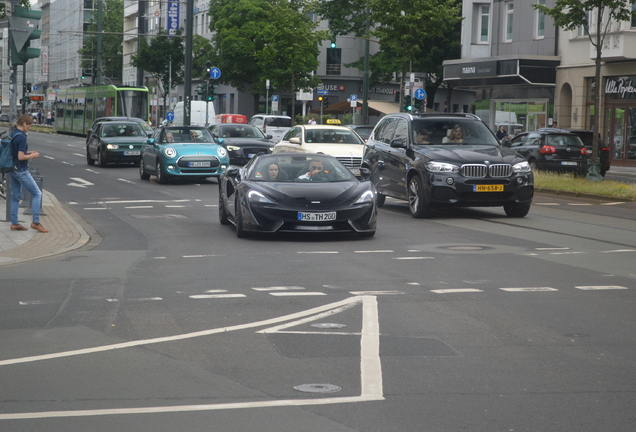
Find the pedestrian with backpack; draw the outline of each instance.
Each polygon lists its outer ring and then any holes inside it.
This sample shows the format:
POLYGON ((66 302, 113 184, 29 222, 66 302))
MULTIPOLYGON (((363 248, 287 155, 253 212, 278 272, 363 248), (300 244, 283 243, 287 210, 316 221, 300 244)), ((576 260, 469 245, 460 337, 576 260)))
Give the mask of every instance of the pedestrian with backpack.
POLYGON ((23 231, 28 229, 20 224, 18 218, 18 214, 19 202, 22 196, 22 186, 31 194, 32 198, 31 206, 32 212, 32 219, 31 228, 41 233, 49 233, 40 223, 40 214, 42 195, 41 191, 28 169, 29 160, 38 158, 40 155, 37 151, 28 151, 27 134, 34 120, 30 115, 23 114, 18 117, 16 124, 14 125, 15 129, 10 136, 15 164, 15 170, 10 175, 12 198, 10 205, 11 227, 11 231, 23 231))

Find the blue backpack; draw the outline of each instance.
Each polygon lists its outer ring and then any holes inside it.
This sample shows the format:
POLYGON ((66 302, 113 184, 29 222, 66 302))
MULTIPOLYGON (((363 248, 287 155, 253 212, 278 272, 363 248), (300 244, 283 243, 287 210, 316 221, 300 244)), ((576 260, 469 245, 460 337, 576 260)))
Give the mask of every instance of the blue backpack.
POLYGON ((5 138, 0 141, 0 172, 5 173, 14 171, 16 163, 13 156, 13 152, 11 140, 11 137, 5 138))

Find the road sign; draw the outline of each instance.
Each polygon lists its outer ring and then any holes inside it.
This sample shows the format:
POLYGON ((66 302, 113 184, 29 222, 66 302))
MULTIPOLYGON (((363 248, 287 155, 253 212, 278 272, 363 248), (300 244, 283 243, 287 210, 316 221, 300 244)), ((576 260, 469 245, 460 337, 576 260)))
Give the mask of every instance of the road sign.
POLYGON ((423 89, 419 88, 415 91, 414 97, 418 100, 422 100, 426 98, 426 91, 423 89))
POLYGON ((318 89, 317 92, 318 95, 329 95, 329 91, 327 90, 322 90, 318 89))
POLYGON ((35 85, 31 87, 33 88, 32 89, 35 91, 39 89, 40 88, 36 85, 35 85))
POLYGON ((168 111, 166 114, 166 120, 169 122, 173 122, 174 120, 174 112, 172 111, 168 111))
POLYGON ((210 78, 215 79, 219 79, 221 75, 221 70, 217 67, 212 67, 210 70, 210 78))
POLYGON ((273 95, 272 98, 272 102, 278 102, 279 100, 279 95, 273 95))
POLYGON ((356 95, 351 95, 350 98, 351 101, 356 101, 358 100, 358 96, 356 95))

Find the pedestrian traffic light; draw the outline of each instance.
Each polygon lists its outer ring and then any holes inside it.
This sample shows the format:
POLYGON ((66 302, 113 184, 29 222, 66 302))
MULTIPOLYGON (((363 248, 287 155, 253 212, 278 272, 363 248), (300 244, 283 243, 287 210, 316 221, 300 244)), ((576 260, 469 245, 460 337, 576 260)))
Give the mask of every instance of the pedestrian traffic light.
POLYGON ((404 107, 406 112, 411 112, 412 110, 411 100, 411 96, 409 95, 405 95, 404 100, 404 107))
POLYGON ((10 46, 11 56, 11 65, 24 65, 30 59, 40 57, 40 49, 30 47, 30 40, 41 38, 41 30, 36 28, 42 16, 42 11, 35 11, 19 6, 14 7, 13 15, 9 17, 9 30, 12 40, 12 45, 10 46))
POLYGON ((329 99, 328 97, 324 97, 323 100, 323 107, 326 108, 328 107, 329 103, 329 99))

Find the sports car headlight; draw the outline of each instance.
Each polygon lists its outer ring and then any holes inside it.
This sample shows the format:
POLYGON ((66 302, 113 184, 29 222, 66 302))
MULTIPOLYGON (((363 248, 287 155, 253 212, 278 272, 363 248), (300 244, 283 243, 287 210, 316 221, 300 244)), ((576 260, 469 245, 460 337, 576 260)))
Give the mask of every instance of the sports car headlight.
POLYGON ((425 165, 428 170, 432 172, 444 172, 442 173, 459 172, 459 166, 447 163, 437 162, 429 162, 425 164, 425 165))
POLYGON ((169 158, 171 158, 175 157, 177 153, 175 149, 170 147, 164 149, 164 155, 169 158))
POLYGON ((226 146, 227 150, 233 151, 237 151, 240 150, 240 147, 236 146, 226 146))
POLYGON ((531 172, 531 168, 530 164, 526 161, 513 165, 513 171, 516 173, 522 173, 531 172))
POLYGON ((250 192, 249 190, 247 197, 249 202, 258 203, 269 203, 274 204, 274 202, 261 193, 253 190, 251 190, 250 192))
POLYGON ((221 147, 218 147, 217 152, 219 156, 225 158, 227 156, 227 152, 225 148, 221 147))
POLYGON ((360 196, 354 203, 354 204, 358 204, 367 203, 373 202, 375 194, 370 190, 366 190, 368 191, 363 192, 360 196))

